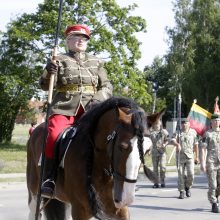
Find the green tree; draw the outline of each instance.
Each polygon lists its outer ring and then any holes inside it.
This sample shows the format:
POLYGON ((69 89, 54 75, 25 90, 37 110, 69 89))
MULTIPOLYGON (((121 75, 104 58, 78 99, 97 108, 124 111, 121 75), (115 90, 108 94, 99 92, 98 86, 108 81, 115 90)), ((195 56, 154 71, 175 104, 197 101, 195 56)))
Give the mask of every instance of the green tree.
POLYGON ((186 112, 188 112, 192 104, 193 99, 197 99, 199 104, 212 112, 212 110, 214 99, 219 93, 220 89, 218 85, 219 79, 219 75, 220 47, 219 43, 220 29, 219 22, 220 24, 220 6, 218 0, 177 0, 174 8, 175 10, 176 27, 168 30, 168 32, 170 39, 170 49, 167 57, 168 69, 171 74, 171 80, 174 86, 173 90, 175 94, 181 92, 183 97, 183 102, 187 105, 186 112))
MULTIPOLYGON (((137 61, 141 58, 141 53, 139 49, 140 43, 135 37, 135 33, 142 31, 146 31, 146 24, 145 20, 137 16, 131 16, 130 13, 138 6, 135 4, 120 9, 115 0, 89 0, 85 1, 75 0, 65 0, 63 8, 61 27, 60 42, 61 49, 65 48, 65 45, 63 33, 67 25, 75 23, 83 23, 88 25, 92 31, 92 37, 88 47, 89 52, 106 59, 106 68, 110 78, 114 86, 114 92, 121 95, 128 96, 134 99, 140 104, 144 106, 148 104, 151 97, 146 91, 147 87, 144 75, 137 67, 137 61)), ((36 13, 28 14, 25 13, 18 17, 8 25, 7 33, 3 34, 2 44, 0 48, 2 54, 0 58, 1 63, 0 82, 4 103, 11 101, 14 106, 13 111, 8 109, 4 104, 0 106, 1 115, 0 120, 0 141, 6 140, 10 140, 15 118, 20 108, 24 107, 32 96, 38 93, 37 81, 41 72, 42 65, 51 54, 54 43, 54 35, 57 22, 59 0, 45 0, 44 4, 39 4, 36 13), (8 122, 7 129, 5 127, 8 122)))
MULTIPOLYGON (((159 111, 169 105, 169 99, 167 96, 167 95, 169 92, 169 74, 167 71, 167 66, 164 58, 160 58, 157 56, 156 56, 153 61, 153 62, 150 66, 146 66, 144 69, 145 76, 146 80, 150 86, 148 88, 148 93, 153 95, 154 92, 156 92, 156 111, 159 111), (154 88, 155 85, 158 88, 154 88)), ((151 105, 153 104, 153 100, 152 98, 151 105)))

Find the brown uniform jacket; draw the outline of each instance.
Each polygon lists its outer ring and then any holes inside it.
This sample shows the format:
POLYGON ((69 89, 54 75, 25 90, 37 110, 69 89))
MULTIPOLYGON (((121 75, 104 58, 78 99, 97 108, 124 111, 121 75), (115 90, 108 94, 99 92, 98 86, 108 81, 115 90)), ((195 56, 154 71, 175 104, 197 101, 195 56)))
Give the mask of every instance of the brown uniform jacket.
MULTIPOLYGON (((55 76, 55 81, 54 85, 56 92, 51 105, 51 110, 50 115, 55 114, 59 114, 68 116, 72 116, 76 115, 81 104, 85 111, 91 101, 102 101, 112 96, 112 86, 109 80, 108 80, 106 71, 103 66, 103 62, 98 58, 94 56, 90 55, 86 53, 70 53, 68 54, 59 54, 57 60, 59 61, 59 65, 58 72, 55 76)), ((46 91, 49 89, 49 84, 50 76, 45 69, 40 79, 40 85, 43 90, 46 91)))

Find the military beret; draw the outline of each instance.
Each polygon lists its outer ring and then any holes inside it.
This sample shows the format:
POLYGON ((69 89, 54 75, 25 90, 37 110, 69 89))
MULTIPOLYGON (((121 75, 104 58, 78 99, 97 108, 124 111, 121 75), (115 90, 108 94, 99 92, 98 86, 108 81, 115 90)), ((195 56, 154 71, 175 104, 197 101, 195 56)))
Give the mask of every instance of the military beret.
POLYGON ((214 120, 220 120, 220 114, 218 114, 214 113, 216 114, 212 114, 211 119, 214 120))
POLYGON ((90 39, 90 30, 88 26, 81 24, 74 24, 76 25, 72 25, 68 26, 66 30, 65 31, 65 36, 68 37, 73 34, 81 34, 85 36, 89 39, 90 39))
POLYGON ((187 118, 182 118, 181 121, 181 123, 189 122, 189 119, 187 118))

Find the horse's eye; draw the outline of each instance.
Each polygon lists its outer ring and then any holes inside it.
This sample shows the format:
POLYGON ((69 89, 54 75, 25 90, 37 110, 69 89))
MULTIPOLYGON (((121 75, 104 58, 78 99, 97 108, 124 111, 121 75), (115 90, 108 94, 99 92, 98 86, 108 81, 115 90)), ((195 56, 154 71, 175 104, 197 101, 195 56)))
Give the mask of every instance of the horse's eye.
POLYGON ((125 143, 121 143, 121 146, 120 146, 122 150, 127 150, 129 148, 129 144, 125 143))

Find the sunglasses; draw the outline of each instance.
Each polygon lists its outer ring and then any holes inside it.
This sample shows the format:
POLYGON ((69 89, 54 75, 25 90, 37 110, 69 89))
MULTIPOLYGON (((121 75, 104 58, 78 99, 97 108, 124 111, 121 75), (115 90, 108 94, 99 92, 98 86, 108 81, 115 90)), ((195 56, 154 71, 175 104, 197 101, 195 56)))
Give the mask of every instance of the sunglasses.
POLYGON ((90 40, 88 38, 83 35, 73 35, 69 37, 68 40, 72 40, 79 41, 80 40, 84 42, 88 42, 90 40))

